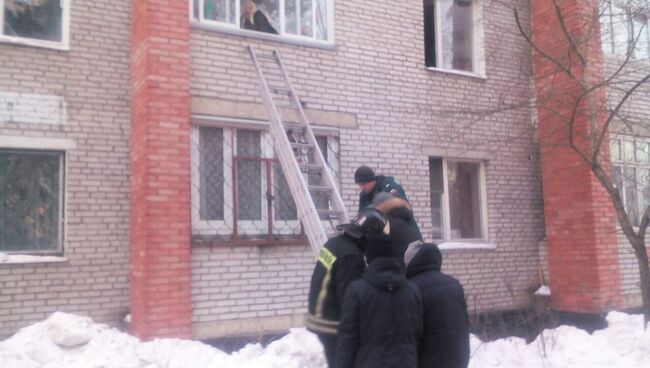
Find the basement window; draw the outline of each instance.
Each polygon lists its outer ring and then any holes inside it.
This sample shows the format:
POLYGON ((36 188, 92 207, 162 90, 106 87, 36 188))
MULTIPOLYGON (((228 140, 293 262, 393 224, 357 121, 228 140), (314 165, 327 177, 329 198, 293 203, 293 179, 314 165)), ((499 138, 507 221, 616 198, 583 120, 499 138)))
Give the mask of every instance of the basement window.
POLYGON ((0 0, 0 27, 2 31, 0 41, 42 47, 66 49, 68 42, 68 32, 69 0, 0 0))
POLYGON ((331 2, 327 0, 191 0, 191 8, 192 20, 197 23, 217 30, 230 31, 236 30, 243 34, 252 36, 256 34, 278 35, 278 37, 286 39, 328 42, 332 39, 331 24, 331 2))

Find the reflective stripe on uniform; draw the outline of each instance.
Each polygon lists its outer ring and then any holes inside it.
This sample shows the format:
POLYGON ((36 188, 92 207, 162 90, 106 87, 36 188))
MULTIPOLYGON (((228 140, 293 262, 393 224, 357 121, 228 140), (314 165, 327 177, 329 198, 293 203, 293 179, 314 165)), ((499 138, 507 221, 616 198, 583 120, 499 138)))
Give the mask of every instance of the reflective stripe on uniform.
POLYGON ((331 270, 332 267, 337 258, 327 249, 323 247, 324 248, 321 248, 318 260, 328 271, 331 270))
POLYGON ((317 299, 316 308, 316 317, 322 317, 323 309, 325 300, 327 297, 331 274, 331 270, 333 265, 337 258, 325 247, 321 248, 318 260, 326 269, 326 273, 323 279, 321 284, 321 288, 317 299))

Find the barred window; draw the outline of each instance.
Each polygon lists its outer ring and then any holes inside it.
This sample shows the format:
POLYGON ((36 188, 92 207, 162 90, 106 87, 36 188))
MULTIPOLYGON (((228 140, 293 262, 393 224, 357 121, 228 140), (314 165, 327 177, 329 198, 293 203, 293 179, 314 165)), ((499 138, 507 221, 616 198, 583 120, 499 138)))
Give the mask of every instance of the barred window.
MULTIPOLYGON (((268 131, 259 129, 239 129, 227 127, 195 127, 192 132, 192 225, 195 238, 202 239, 228 241, 243 241, 262 240, 269 242, 298 237, 303 233, 298 219, 297 210, 280 164, 275 156, 272 139, 268 131)), ((338 141, 335 135, 318 135, 317 140, 334 176, 338 177, 338 141)), ((305 172, 305 179, 311 184, 320 184, 320 174, 316 172, 305 172)), ((318 209, 329 209, 329 198, 317 196, 314 201, 318 209)), ((313 163, 313 156, 308 160, 313 163)))
POLYGON ((62 192, 63 153, 57 152, 0 149, 0 252, 15 253, 56 253, 62 250, 62 192))

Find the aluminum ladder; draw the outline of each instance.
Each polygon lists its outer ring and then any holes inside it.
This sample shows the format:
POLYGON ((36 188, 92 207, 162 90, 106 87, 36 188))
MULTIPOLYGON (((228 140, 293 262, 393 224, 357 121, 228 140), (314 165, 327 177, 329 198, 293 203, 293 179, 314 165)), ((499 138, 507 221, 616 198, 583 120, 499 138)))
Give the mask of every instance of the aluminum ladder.
POLYGON ((323 216, 334 229, 336 225, 348 222, 349 218, 339 191, 314 134, 299 98, 295 91, 278 50, 267 53, 256 52, 251 45, 247 48, 259 80, 260 93, 270 120, 270 132, 273 139, 275 151, 282 168, 296 206, 298 214, 314 254, 317 258, 321 248, 327 240, 329 235, 321 220, 323 216), (317 209, 314 196, 328 196, 328 209, 317 209), (309 184, 308 174, 320 173, 320 181, 318 185, 309 184), (283 121, 282 116, 285 111, 293 111, 295 121, 289 122, 283 121))

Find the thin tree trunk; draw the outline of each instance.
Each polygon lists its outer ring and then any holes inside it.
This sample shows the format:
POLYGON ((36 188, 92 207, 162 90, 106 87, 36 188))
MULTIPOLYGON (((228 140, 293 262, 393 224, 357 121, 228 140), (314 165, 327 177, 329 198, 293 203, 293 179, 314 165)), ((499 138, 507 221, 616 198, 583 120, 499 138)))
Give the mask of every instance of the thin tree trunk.
POLYGON ((640 273, 640 286, 642 294, 644 321, 644 327, 650 320, 650 265, 649 267, 647 252, 645 244, 645 239, 640 238, 636 238, 632 244, 634 249, 638 264, 640 273))

